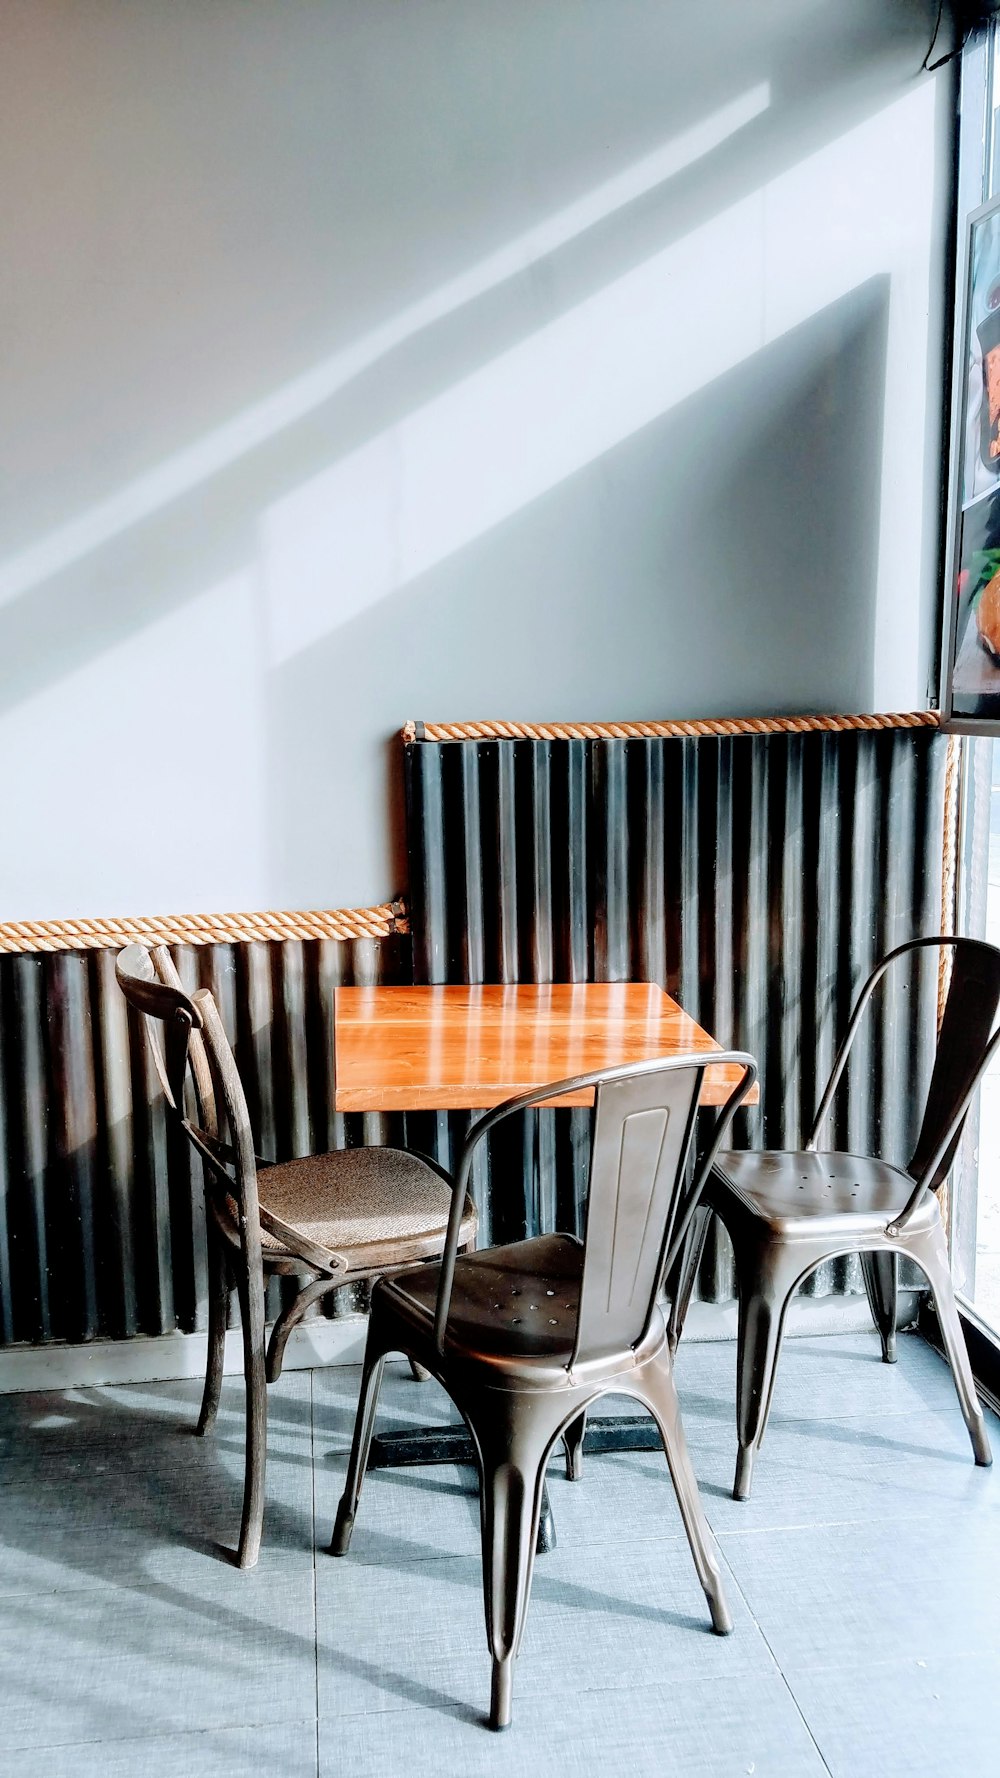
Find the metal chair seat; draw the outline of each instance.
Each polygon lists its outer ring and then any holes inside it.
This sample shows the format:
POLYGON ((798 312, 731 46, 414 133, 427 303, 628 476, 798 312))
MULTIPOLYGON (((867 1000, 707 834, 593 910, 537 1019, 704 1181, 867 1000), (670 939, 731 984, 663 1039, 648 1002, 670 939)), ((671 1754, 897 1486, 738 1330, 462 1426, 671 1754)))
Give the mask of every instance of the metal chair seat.
MULTIPOLYGON (((845 1152, 768 1151, 720 1153, 703 1200, 716 1209, 720 1188, 732 1194, 753 1215, 786 1238, 794 1238, 796 1231, 809 1238, 832 1235, 849 1247, 872 1236, 884 1234, 887 1223, 904 1210, 915 1187, 911 1176, 879 1159, 845 1152)), ((940 1216, 936 1199, 928 1192, 916 1208, 915 1222, 920 1227, 940 1216)))
MULTIPOLYGON (((737 1461, 733 1492, 738 1500, 749 1496, 755 1458, 767 1426, 786 1314, 791 1298, 808 1274, 827 1260, 858 1252, 867 1294, 887 1364, 895 1360, 898 1259, 905 1258, 920 1268, 932 1290, 939 1328, 977 1465, 988 1466, 993 1460, 954 1294, 947 1241, 936 1193, 947 1178, 975 1092, 1000 1045, 1000 949, 977 939, 945 935, 907 941, 880 961, 859 994, 803 1150, 719 1153, 675 1275, 669 1329, 671 1347, 679 1342, 713 1211, 721 1219, 732 1241, 739 1303, 737 1379, 737 1461), (919 962, 926 956, 937 965, 933 982, 938 1003, 938 1038, 913 1152, 904 1170, 873 1156, 817 1148, 856 1036, 878 986, 895 965, 915 1008, 921 1001, 919 962)), ((883 1029, 902 1048, 902 1024, 893 1025, 891 1008, 882 1008, 883 1029)))
MULTIPOLYGON (((604 1360, 592 1358, 573 1365, 584 1260, 583 1244, 570 1235, 546 1236, 461 1257, 456 1262, 445 1350, 450 1371, 477 1373, 478 1386, 573 1390, 585 1377, 589 1385, 622 1374, 623 1354, 617 1349, 604 1360)), ((437 1368, 434 1322, 441 1266, 433 1264, 380 1280, 373 1289, 372 1312, 386 1329, 386 1339, 393 1319, 404 1329, 416 1360, 431 1370, 437 1368)), ((639 1366, 655 1353, 666 1337, 665 1323, 657 1308, 649 1330, 631 1351, 631 1362, 639 1366)))
MULTIPOLYGON (((567 1372, 575 1345, 583 1264, 583 1245, 570 1235, 545 1236, 457 1258, 456 1262, 446 1345, 448 1355, 459 1353, 468 1361, 496 1366, 498 1370, 530 1375, 535 1370, 567 1372)), ((418 1339, 422 1333, 433 1345, 435 1313, 440 1282, 440 1266, 433 1263, 381 1281, 373 1289, 373 1312, 400 1317, 418 1339)))
MULTIPOLYGON (((260 1208, 303 1234, 308 1242, 346 1260, 350 1271, 369 1273, 400 1264, 401 1260, 419 1261, 441 1252, 451 1208, 451 1191, 438 1172, 417 1156, 394 1148, 365 1148, 329 1152, 269 1166, 259 1176, 260 1208)), ((267 1253, 296 1253, 293 1234, 285 1239, 262 1225, 260 1242, 267 1253)), ((475 1216, 471 1212, 463 1219, 462 1244, 475 1237, 475 1216)))

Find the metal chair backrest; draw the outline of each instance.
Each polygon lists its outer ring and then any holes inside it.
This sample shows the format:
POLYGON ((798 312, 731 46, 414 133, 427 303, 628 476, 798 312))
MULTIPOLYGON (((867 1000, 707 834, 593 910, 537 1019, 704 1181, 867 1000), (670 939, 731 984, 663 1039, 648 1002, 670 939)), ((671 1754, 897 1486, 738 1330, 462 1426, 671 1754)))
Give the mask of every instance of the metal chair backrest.
POLYGON ((878 985, 897 960, 931 949, 952 951, 951 976, 940 1022, 934 1062, 915 1149, 906 1170, 916 1181, 914 1192, 893 1227, 902 1226, 927 1189, 935 1189, 942 1183, 952 1163, 974 1093, 1000 1042, 1000 1029, 994 1029, 1000 998, 1000 949, 977 939, 941 935, 910 941, 894 949, 878 964, 859 994, 806 1145, 814 1151, 830 1109, 860 1023, 878 985))
POLYGON ((1000 1003, 1000 949, 979 941, 960 939, 952 941, 952 971, 938 1036, 938 1043, 920 1132, 908 1170, 918 1178, 944 1142, 945 1146, 927 1181, 933 1190, 942 1183, 951 1165, 961 1134, 960 1108, 977 1081, 1000 1003))
POLYGON ((595 1088, 595 1111, 587 1203, 582 1285, 571 1365, 636 1346, 650 1325, 660 1283, 681 1246, 728 1124, 756 1078, 756 1063, 744 1052, 718 1052, 662 1059, 562 1080, 506 1102, 476 1122, 467 1136, 457 1170, 448 1236, 443 1255, 435 1322, 437 1348, 443 1351, 461 1217, 475 1148, 493 1126, 514 1113, 591 1087, 595 1088), (693 1173, 688 1169, 706 1066, 738 1066, 742 1072, 717 1118, 693 1173))

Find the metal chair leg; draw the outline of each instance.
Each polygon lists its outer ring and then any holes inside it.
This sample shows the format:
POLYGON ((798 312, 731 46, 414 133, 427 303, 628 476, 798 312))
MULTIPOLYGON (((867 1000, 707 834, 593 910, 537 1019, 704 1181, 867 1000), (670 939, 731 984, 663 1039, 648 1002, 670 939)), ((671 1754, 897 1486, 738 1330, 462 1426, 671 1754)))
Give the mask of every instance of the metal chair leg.
POLYGON ((649 1362, 635 1380, 636 1393, 652 1414, 660 1429, 667 1461, 698 1577, 707 1598, 714 1629, 719 1634, 728 1634, 733 1626, 723 1587, 721 1570, 713 1539, 705 1517, 681 1422, 680 1409, 669 1356, 665 1353, 649 1362))
POLYGON ((563 1431, 562 1440, 565 1451, 567 1480, 578 1480, 582 1473, 582 1461, 583 1445, 586 1429, 586 1410, 563 1431))
POLYGON ((977 1393, 956 1303, 943 1230, 939 1226, 917 1241, 908 1241, 907 1250, 924 1272, 931 1285, 939 1327, 977 1465, 988 1468, 992 1463, 992 1453, 981 1407, 977 1393))
POLYGON ((267 1409, 264 1344, 264 1298, 262 1273, 255 1272, 239 1281, 239 1289, 243 1338, 247 1409, 246 1428, 246 1466, 243 1510, 237 1561, 239 1568, 252 1568, 258 1560, 263 1521, 266 1456, 267 1409))
POLYGON ((208 1334, 205 1384, 196 1435, 205 1436, 211 1432, 215 1423, 220 1398, 224 1367, 225 1341, 228 1315, 229 1285, 228 1266, 224 1245, 211 1224, 210 1218, 207 1235, 208 1287, 208 1334))
POLYGON ((481 1507, 484 1596, 487 1636, 493 1659, 490 1726, 497 1731, 510 1725, 513 1672, 527 1614, 539 1522, 545 1461, 550 1440, 548 1418, 535 1417, 515 1396, 504 1402, 500 1412, 490 1403, 471 1420, 481 1463, 481 1507))
POLYGON ((350 1544, 358 1502, 367 1465, 385 1362, 384 1354, 372 1348, 370 1340, 365 1357, 351 1452, 344 1491, 340 1500, 330 1547, 331 1555, 346 1556, 350 1544))
POLYGON ((895 1252, 883 1251, 860 1254, 866 1290, 874 1322, 882 1343, 883 1363, 896 1363, 897 1285, 897 1264, 895 1252))
POLYGON ((713 1213, 709 1207, 700 1207, 695 1213, 676 1268, 676 1283, 667 1324, 668 1342, 671 1353, 675 1352, 680 1340, 701 1262, 713 1213))
POLYGON ((785 1313, 799 1268, 783 1262, 782 1250, 765 1245, 754 1248, 744 1240, 736 1250, 739 1299, 737 1371, 737 1426, 739 1446, 732 1498, 740 1501, 750 1496, 754 1458, 763 1437, 772 1397, 785 1313))

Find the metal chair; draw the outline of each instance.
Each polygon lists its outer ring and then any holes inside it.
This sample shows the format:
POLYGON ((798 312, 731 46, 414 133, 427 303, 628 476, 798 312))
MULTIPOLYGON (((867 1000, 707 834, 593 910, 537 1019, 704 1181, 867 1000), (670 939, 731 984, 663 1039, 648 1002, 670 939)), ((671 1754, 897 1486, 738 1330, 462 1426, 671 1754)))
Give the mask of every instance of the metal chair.
MULTIPOLYGON (((204 1163, 209 1269, 209 1322, 206 1379, 197 1433, 206 1436, 215 1423, 222 1382, 230 1280, 235 1279, 241 1311, 247 1405, 245 1486, 237 1563, 244 1569, 258 1560, 263 1518, 266 1453, 266 1384, 278 1378, 289 1333, 311 1306, 333 1289, 441 1254, 454 1205, 450 1178, 428 1160, 395 1148, 355 1148, 273 1164, 254 1154, 249 1112, 238 1071, 214 998, 206 988, 186 994, 167 948, 133 945, 119 953, 116 978, 128 1002, 142 1015, 160 1083, 169 1106, 204 1163), (305 1283, 274 1324, 264 1353, 264 1282, 273 1273, 305 1278, 305 1283), (190 1121, 184 1104, 189 1067, 199 1122, 190 1121), (151 1025, 155 1019, 164 1026, 163 1050, 151 1025)), ((468 1199, 457 1206, 458 1243, 474 1245, 477 1215, 468 1199)))
POLYGON ((739 1301, 737 1396, 738 1452, 733 1497, 749 1497, 755 1453, 762 1442, 771 1403, 786 1310, 797 1286, 823 1261, 855 1252, 861 1256, 867 1293, 886 1362, 895 1361, 897 1258, 913 1259, 931 1285, 943 1342, 978 1466, 993 1461, 955 1303, 946 1238, 935 1191, 946 1179, 973 1096, 1000 1042, 993 1026, 1000 998, 1000 950, 978 940, 936 936, 902 944, 881 961, 860 992, 804 1151, 724 1152, 718 1156, 681 1261, 668 1330, 672 1350, 680 1339, 712 1212, 719 1216, 732 1239, 739 1301), (855 1037, 876 987, 894 962, 933 947, 952 951, 952 969, 920 1131, 912 1158, 905 1170, 872 1157, 816 1148, 855 1037))
POLYGON ((347 1554, 365 1470, 386 1354, 400 1350, 429 1370, 445 1388, 469 1427, 479 1467, 486 1625, 493 1661, 491 1726, 500 1729, 510 1722, 513 1671, 527 1612, 546 1464, 555 1443, 564 1439, 569 1473, 576 1472, 588 1406, 609 1391, 637 1397, 659 1426, 690 1547, 717 1633, 732 1629, 718 1566, 683 1436, 658 1290, 666 1268, 680 1247, 725 1128, 757 1076, 751 1056, 718 1052, 710 1061, 738 1066, 741 1075, 716 1122, 707 1152, 693 1174, 688 1165, 707 1058, 687 1056, 579 1076, 509 1100, 472 1125, 461 1152, 446 1246, 441 1261, 375 1285, 353 1446, 331 1546, 334 1555, 347 1554), (514 1113, 591 1085, 596 1089, 585 1239, 558 1233, 457 1258, 464 1203, 474 1151, 490 1129, 514 1113))

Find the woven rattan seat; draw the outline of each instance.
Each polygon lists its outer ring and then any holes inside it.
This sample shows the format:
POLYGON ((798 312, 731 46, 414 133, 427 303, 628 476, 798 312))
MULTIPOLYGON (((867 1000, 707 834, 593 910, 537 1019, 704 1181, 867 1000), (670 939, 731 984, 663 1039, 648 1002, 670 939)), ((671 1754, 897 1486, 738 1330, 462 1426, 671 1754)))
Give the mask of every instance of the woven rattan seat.
MULTIPOLYGON (((270 1166, 259 1175, 261 1207, 293 1226, 317 1246, 349 1259, 352 1271, 399 1264, 402 1244, 408 1259, 418 1260, 439 1253, 446 1233, 452 1193, 442 1177, 416 1155, 389 1147, 345 1149, 270 1166)), ((288 1252, 288 1245, 266 1228, 262 1228, 262 1247, 271 1252, 288 1252)), ((473 1239, 476 1221, 470 1213, 463 1227, 463 1242, 473 1239)))

